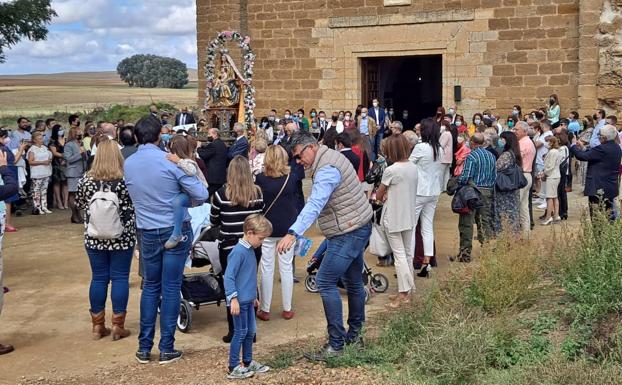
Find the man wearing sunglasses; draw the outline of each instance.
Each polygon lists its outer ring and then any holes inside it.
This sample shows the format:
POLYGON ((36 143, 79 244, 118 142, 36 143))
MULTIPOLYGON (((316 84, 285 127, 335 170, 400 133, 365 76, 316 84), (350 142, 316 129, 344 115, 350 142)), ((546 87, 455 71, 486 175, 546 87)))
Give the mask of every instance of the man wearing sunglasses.
POLYGON ((291 139, 292 158, 299 164, 310 170, 313 180, 311 195, 286 236, 282 238, 277 247, 279 253, 289 250, 300 236, 317 220, 321 231, 328 241, 326 255, 318 272, 316 280, 322 300, 328 327, 329 341, 321 351, 305 355, 309 359, 315 361, 324 361, 328 357, 341 356, 345 344, 358 343, 365 316, 365 295, 361 272, 364 264, 363 254, 371 233, 371 225, 372 209, 366 197, 356 172, 347 158, 339 152, 319 144, 312 134, 305 132, 295 132, 291 139), (349 329, 346 333, 343 323, 342 304, 337 285, 341 277, 348 294, 348 321, 349 329))

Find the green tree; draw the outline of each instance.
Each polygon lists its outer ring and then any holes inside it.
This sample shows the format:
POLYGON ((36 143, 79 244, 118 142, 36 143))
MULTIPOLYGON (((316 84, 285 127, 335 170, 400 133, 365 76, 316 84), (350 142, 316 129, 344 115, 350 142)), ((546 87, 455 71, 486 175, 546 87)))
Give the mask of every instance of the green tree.
POLYGON ((153 88, 183 88, 188 82, 188 74, 186 64, 176 59, 152 55, 137 54, 122 60, 117 67, 117 72, 122 80, 127 83, 130 87, 153 88))
POLYGON ((16 44, 23 38, 27 38, 33 41, 45 40, 48 32, 47 26, 53 17, 57 16, 56 12, 51 8, 50 0, 15 0, 6 2, 0 1, 0 63, 5 62, 4 49, 7 49, 16 44))

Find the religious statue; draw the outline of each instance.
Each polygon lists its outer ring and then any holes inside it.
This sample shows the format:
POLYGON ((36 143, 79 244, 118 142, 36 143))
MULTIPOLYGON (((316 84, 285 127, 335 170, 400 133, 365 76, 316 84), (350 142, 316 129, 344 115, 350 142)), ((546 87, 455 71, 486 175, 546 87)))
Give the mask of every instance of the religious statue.
POLYGON ((209 103, 210 107, 228 107, 239 103, 240 99, 240 89, 238 80, 231 65, 222 57, 220 68, 220 72, 218 76, 214 81, 213 86, 209 92, 209 103))

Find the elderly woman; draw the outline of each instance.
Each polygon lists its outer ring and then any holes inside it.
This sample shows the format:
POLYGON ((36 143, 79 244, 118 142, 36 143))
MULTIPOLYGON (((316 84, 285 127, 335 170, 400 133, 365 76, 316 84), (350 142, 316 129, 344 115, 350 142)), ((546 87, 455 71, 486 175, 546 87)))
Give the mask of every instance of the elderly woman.
POLYGON ((607 212, 611 220, 614 220, 613 207, 613 203, 619 192, 618 179, 619 169, 622 157, 622 151, 615 141, 618 134, 616 128, 611 125, 606 125, 600 130, 599 139, 601 144, 586 151, 583 143, 573 138, 572 145, 570 149, 573 156, 580 161, 587 161, 587 171, 585 183, 584 195, 588 196, 590 207, 590 215, 594 216, 594 206, 602 205, 607 212))
POLYGON ((69 195, 68 203, 72 213, 71 218, 71 223, 83 223, 83 219, 79 210, 76 205, 76 194, 79 180, 83 175, 86 167, 87 153, 82 143, 83 135, 82 129, 78 127, 72 127, 69 131, 66 143, 64 147, 63 157, 66 162, 66 167, 65 174, 67 178, 67 183, 69 195))

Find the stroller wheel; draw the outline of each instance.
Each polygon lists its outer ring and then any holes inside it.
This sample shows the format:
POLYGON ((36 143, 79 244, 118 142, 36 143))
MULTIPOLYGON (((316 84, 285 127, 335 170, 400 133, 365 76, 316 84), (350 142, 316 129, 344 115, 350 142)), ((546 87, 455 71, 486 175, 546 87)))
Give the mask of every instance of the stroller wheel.
POLYGON ((305 280, 305 286, 306 290, 312 293, 316 293, 319 291, 317 287, 316 279, 316 275, 314 274, 308 274, 305 280))
POLYGON ((182 299, 180 305, 180 311, 177 322, 177 327, 180 331, 184 333, 188 333, 190 329, 192 321, 192 309, 190 305, 186 299, 182 299))
POLYGON ((371 297, 371 292, 370 290, 366 285, 364 289, 365 291, 365 303, 369 303, 368 302, 371 297))
POLYGON ((389 286, 389 282, 387 277, 381 273, 377 273, 372 276, 371 282, 371 286, 374 291, 378 293, 383 293, 387 290, 389 286))

